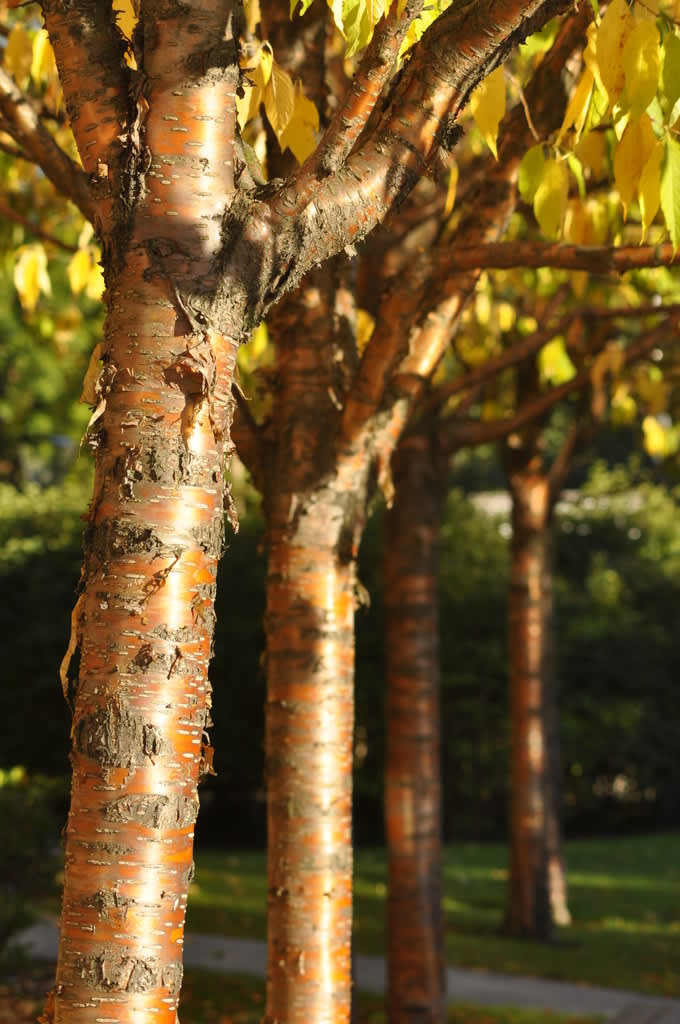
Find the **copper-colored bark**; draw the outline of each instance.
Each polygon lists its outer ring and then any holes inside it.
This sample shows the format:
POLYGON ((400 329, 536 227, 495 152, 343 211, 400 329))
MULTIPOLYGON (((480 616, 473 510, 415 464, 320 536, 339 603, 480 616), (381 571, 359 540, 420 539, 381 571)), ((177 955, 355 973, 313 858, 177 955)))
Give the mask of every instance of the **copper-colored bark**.
POLYGON ((389 881, 387 922, 388 964, 388 1016, 391 1024, 441 1024, 445 1018, 445 986, 442 896, 442 833, 439 688, 439 631, 437 585, 437 547, 445 476, 424 433, 405 439, 393 459, 394 503, 387 516, 385 566, 386 665, 386 734, 385 805, 389 881))
POLYGON ((547 698, 545 669, 546 649, 546 589, 550 583, 550 567, 548 555, 549 483, 546 475, 537 468, 535 460, 520 469, 512 467, 508 474, 513 502, 508 632, 509 653, 511 741, 510 798, 510 866, 507 926, 512 935, 550 938, 552 927, 548 880, 547 828, 549 793, 549 754, 547 747, 545 711, 547 698))
MULTIPOLYGON (((182 973, 182 944, 187 893, 193 870, 193 834, 210 703, 208 676, 216 573, 224 529, 224 459, 229 447, 229 395, 240 326, 226 336, 193 316, 180 295, 190 270, 203 280, 221 242, 218 224, 233 183, 221 115, 212 113, 216 88, 226 103, 238 80, 236 49, 225 42, 222 75, 192 66, 184 15, 173 21, 169 9, 146 53, 146 97, 137 107, 126 169, 119 160, 97 172, 105 153, 121 146, 106 135, 113 121, 120 136, 116 102, 111 102, 101 134, 90 132, 93 149, 87 149, 88 98, 108 103, 110 78, 95 47, 95 70, 81 81, 87 103, 80 105, 68 55, 57 15, 67 24, 69 15, 60 9, 49 16, 71 109, 80 111, 76 132, 86 164, 100 180, 98 224, 103 231, 108 313, 95 411, 87 437, 96 457, 95 490, 89 513, 81 591, 73 616, 73 633, 62 675, 73 691, 73 785, 66 835, 65 879, 54 1008, 56 1024, 91 1024, 95 1019, 133 1024, 175 1024, 182 973), (144 159, 143 136, 154 147, 144 159)), ((194 10, 192 42, 200 28, 211 43, 227 22, 228 10, 212 4, 194 10)))
MULTIPOLYGON (((89 515, 87 557, 74 621, 81 653, 74 692, 72 798, 67 828, 65 876, 54 1021, 72 1024, 94 1020, 175 1022, 182 967, 182 940, 187 893, 192 871, 193 827, 198 807, 197 788, 209 702, 208 673, 216 571, 223 531, 222 442, 211 419, 208 392, 195 403, 193 421, 188 425, 187 352, 193 339, 174 334, 178 314, 155 283, 143 284, 144 262, 132 260, 111 286, 110 306, 119 315, 110 318, 102 383, 105 408, 90 432, 90 443, 98 450, 95 492, 89 515)), ((210 342, 196 340, 197 357, 214 358, 210 342)))
POLYGON ((353 718, 353 663, 354 567, 341 565, 336 550, 320 537, 317 545, 303 547, 280 536, 273 539, 269 560, 266 612, 268 685, 266 740, 267 756, 269 854, 268 899, 270 946, 267 985, 267 1022, 338 1024, 349 1021, 351 968, 352 876, 351 799, 353 718))

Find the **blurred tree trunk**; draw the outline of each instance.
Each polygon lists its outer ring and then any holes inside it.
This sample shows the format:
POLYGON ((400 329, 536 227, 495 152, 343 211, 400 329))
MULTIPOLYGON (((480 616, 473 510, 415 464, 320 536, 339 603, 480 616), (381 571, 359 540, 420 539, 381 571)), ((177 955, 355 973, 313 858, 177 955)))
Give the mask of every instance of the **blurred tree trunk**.
POLYGON ((507 927, 512 935, 548 940, 552 933, 548 872, 548 828, 551 798, 549 741, 547 731, 547 706, 550 681, 546 674, 551 583, 549 548, 549 487, 546 475, 537 467, 535 454, 523 459, 523 453, 506 449, 506 461, 511 463, 508 476, 512 498, 512 530, 508 626, 510 695, 511 752, 509 829, 510 837, 510 871, 507 927))
POLYGON ((385 808, 388 854, 388 904, 387 908, 388 986, 387 1008, 390 1024, 440 1024, 445 1020, 445 974, 442 899, 442 814, 440 744, 439 626, 437 584, 439 531, 445 485, 445 460, 438 459, 432 438, 424 433, 405 438, 392 460, 394 502, 387 515, 384 578, 386 629, 386 744, 385 808))

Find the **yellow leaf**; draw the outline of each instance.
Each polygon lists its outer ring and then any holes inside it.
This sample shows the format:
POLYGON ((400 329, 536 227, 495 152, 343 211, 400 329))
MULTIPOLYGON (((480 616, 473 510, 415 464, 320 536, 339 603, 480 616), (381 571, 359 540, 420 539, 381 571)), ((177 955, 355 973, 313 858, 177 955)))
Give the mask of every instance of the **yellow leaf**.
POLYGON ((114 0, 113 6, 113 10, 116 16, 116 23, 122 34, 127 40, 131 40, 138 21, 138 15, 134 5, 133 0, 114 0))
POLYGON ((626 95, 633 117, 637 117, 645 110, 656 94, 661 66, 662 51, 661 51, 658 31, 653 21, 642 21, 635 25, 625 43, 622 59, 625 76, 626 95))
POLYGON ((375 320, 369 312, 363 309, 359 308, 357 312, 356 342, 358 353, 361 354, 369 341, 375 326, 375 320))
POLYGON ((316 133, 319 127, 319 116, 315 104, 305 96, 300 86, 298 84, 295 89, 295 96, 293 112, 287 125, 278 137, 282 151, 289 147, 298 162, 302 163, 316 148, 316 133))
POLYGON ((568 192, 568 171, 565 164, 556 160, 547 160, 544 166, 542 176, 534 197, 533 207, 538 224, 546 237, 553 238, 559 234, 566 208, 568 192))
POLYGON ((67 269, 67 273, 71 289, 74 294, 79 294, 87 285, 92 267, 92 257, 90 249, 79 249, 73 256, 70 261, 67 269))
POLYGON ((470 101, 470 109, 476 124, 485 141, 497 160, 497 138, 499 125, 505 113, 506 101, 506 92, 503 68, 499 67, 492 72, 477 88, 472 94, 470 101))
POLYGON ((588 132, 582 136, 575 149, 575 153, 586 171, 590 171, 593 177, 597 181, 601 179, 605 172, 606 142, 603 132, 588 132))
POLYGON ((41 29, 36 34, 33 41, 31 69, 31 77, 34 82, 39 82, 44 79, 48 79, 57 75, 56 63, 53 50, 49 40, 48 34, 45 29, 41 29))
POLYGON ((540 350, 538 358, 539 369, 542 380, 556 386, 566 382, 575 376, 576 370, 566 350, 563 338, 559 337, 549 342, 540 350))
POLYGON ((655 416, 649 415, 644 418, 642 425, 644 447, 650 456, 658 458, 662 458, 669 454, 669 437, 670 431, 660 423, 655 416))
POLYGON ((632 423, 635 419, 637 411, 637 406, 634 398, 630 395, 628 386, 624 384, 619 384, 615 389, 611 399, 612 420, 614 424, 625 425, 632 423))
POLYGON ((85 287, 85 292, 88 298, 94 301, 98 301, 102 298, 105 288, 105 283, 102 269, 96 257, 94 255, 91 269, 85 287))
POLYGON ((279 138, 291 120, 295 107, 295 89, 289 74, 277 65, 273 64, 269 79, 266 84, 264 92, 264 103, 267 117, 274 131, 279 138))
POLYGON ((575 245, 581 245, 588 244, 590 231, 590 220, 586 206, 581 199, 572 199, 567 204, 565 213, 563 234, 565 241, 575 245))
POLYGON ((625 0, 613 0, 608 7, 597 31, 596 50, 597 65, 602 86, 607 96, 610 108, 614 105, 625 85, 625 73, 623 63, 623 52, 625 44, 634 26, 634 20, 625 0))
POLYGON ((586 119, 594 86, 594 77, 590 69, 586 68, 581 76, 567 107, 557 140, 558 145, 566 132, 573 126, 578 139, 582 133, 586 119))
POLYGON ((656 141, 649 116, 643 112, 639 118, 628 122, 614 154, 614 178, 624 209, 624 215, 636 195, 643 169, 650 157, 656 141))
POLYGON ((37 243, 21 247, 18 251, 18 259, 14 269, 14 283, 22 306, 26 311, 31 312, 35 309, 40 293, 51 294, 51 286, 49 276, 47 272, 47 256, 44 248, 41 244, 37 243))
POLYGON ((12 76, 20 87, 24 88, 30 75, 33 58, 33 46, 31 38, 22 25, 15 25, 10 31, 4 51, 3 60, 3 66, 12 76))
POLYGON ((260 22, 261 16, 259 0, 247 0, 244 4, 244 8, 246 27, 250 35, 253 35, 257 26, 260 22))
POLYGON ((268 331, 265 323, 263 320, 253 332, 250 339, 249 346, 253 360, 257 359, 262 355, 268 344, 268 331))
POLYGON ((663 162, 664 150, 663 141, 657 140, 641 172, 638 190, 640 209, 642 221, 642 240, 644 240, 647 231, 655 217, 660 205, 661 166, 663 162))
POLYGON ((444 210, 443 216, 445 218, 449 217, 453 210, 455 203, 459 173, 458 163, 452 161, 450 171, 444 210))
POLYGON ((243 97, 236 96, 236 102, 238 123, 241 130, 256 116, 263 98, 263 90, 259 84, 244 87, 244 93, 243 97))
POLYGON ((260 47, 259 54, 259 66, 262 76, 262 84, 264 88, 269 82, 271 76, 274 63, 273 52, 269 43, 265 43, 260 47))

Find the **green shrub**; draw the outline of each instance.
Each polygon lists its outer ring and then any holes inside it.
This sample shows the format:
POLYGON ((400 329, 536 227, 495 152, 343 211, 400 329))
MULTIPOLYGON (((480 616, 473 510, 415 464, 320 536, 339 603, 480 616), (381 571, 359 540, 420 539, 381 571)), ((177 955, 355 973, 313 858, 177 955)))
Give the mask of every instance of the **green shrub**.
POLYGON ((59 830, 54 802, 64 794, 59 784, 40 775, 30 776, 22 766, 4 770, 0 769, 0 819, 3 825, 3 839, 0 847, 0 959, 7 953, 10 941, 32 921, 31 904, 53 888, 59 860, 58 852, 59 830))

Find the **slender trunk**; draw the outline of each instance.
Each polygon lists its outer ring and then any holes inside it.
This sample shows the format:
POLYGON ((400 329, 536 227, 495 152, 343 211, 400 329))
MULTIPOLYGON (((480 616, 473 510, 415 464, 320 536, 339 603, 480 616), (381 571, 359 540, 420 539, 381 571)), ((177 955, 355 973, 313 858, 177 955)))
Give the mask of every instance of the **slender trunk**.
POLYGON ((388 948, 388 1018, 391 1024, 442 1024, 445 1018, 445 984, 442 901, 442 831, 439 686, 439 631, 437 585, 437 558, 442 486, 430 438, 416 434, 404 441, 393 459, 394 503, 387 517, 385 573, 386 655, 386 721, 387 743, 385 798, 389 882, 387 918, 388 948))
POLYGON ((548 793, 546 822, 547 836, 549 896, 553 922, 563 926, 571 924, 571 916, 568 908, 566 868, 563 848, 562 825, 563 812, 562 797, 562 767, 559 710, 559 683, 556 673, 554 603, 554 548, 552 532, 552 501, 549 518, 546 527, 546 569, 544 573, 544 633, 545 727, 547 746, 548 793))
POLYGON ((269 955, 267 978, 267 1022, 284 1021, 288 1024, 342 1024, 349 1020, 351 984, 352 872, 351 812, 352 785, 355 561, 344 559, 328 538, 334 510, 329 506, 326 517, 319 507, 319 520, 306 542, 290 531, 272 531, 268 573, 266 622, 268 682, 266 741, 267 759, 269 854, 268 891, 269 955))
POLYGON ((509 607, 509 647, 511 746, 510 797, 510 872, 507 926, 512 935, 546 939, 551 938, 552 926, 548 878, 548 821, 550 761, 545 717, 547 680, 544 673, 546 635, 545 604, 546 582, 551 577, 548 552, 549 488, 547 476, 529 471, 509 473, 513 503, 509 607))

